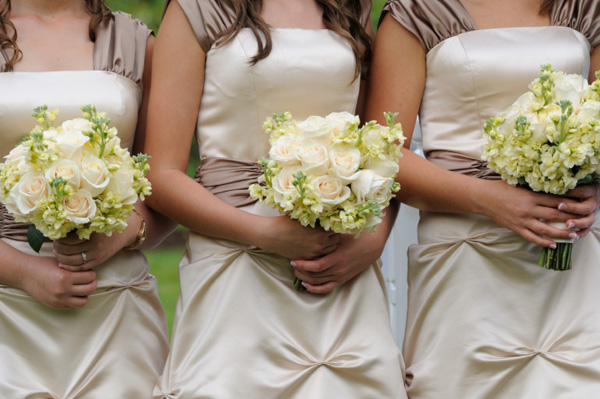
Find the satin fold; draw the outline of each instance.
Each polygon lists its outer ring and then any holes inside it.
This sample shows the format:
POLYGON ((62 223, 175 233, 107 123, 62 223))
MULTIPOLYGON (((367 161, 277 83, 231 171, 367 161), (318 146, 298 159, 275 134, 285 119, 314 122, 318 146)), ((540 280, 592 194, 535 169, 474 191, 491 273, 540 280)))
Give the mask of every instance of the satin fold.
POLYGON ((259 175, 262 175, 262 171, 256 162, 235 160, 231 159, 213 157, 203 159, 201 165, 196 169, 195 179, 212 193, 225 202, 236 207, 242 207, 253 204, 257 200, 250 198, 248 189, 251 184, 257 184, 259 175))

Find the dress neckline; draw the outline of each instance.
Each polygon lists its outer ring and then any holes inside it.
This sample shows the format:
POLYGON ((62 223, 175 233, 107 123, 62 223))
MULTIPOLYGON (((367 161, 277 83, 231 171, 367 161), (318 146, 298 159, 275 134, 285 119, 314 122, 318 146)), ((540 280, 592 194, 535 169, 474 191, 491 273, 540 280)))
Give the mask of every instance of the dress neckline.
POLYGON ((471 15, 464 5, 461 0, 455 0, 459 7, 463 12, 465 17, 473 27, 473 30, 479 31, 488 30, 502 29, 517 28, 546 28, 556 26, 555 21, 554 14, 555 16, 555 10, 557 2, 553 2, 552 8, 550 12, 550 22, 548 25, 530 26, 511 26, 490 28, 486 28, 480 29, 471 15))

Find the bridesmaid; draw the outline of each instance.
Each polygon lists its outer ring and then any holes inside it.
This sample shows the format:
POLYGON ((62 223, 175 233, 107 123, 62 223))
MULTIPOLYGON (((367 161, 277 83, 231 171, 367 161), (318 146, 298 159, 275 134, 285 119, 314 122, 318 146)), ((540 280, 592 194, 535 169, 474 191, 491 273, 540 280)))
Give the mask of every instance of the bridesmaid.
POLYGON ((551 63, 555 69, 595 79, 593 72, 600 69, 600 0, 439 0, 389 0, 385 7, 374 50, 367 118, 379 118, 383 110, 398 109, 406 133, 412 131, 418 113, 426 159, 405 150, 397 180, 402 184, 399 199, 421 210, 417 244, 409 249, 407 329, 404 343, 409 397, 422 399, 447 398, 477 399, 532 398, 595 398, 600 396, 600 275, 600 223, 596 217, 600 201, 598 183, 577 188, 560 197, 511 186, 495 177, 479 160, 484 143, 483 122, 499 114, 528 89, 528 85, 538 74, 542 64, 551 63), (537 267, 542 247, 554 246, 556 238, 579 237, 574 246, 573 270, 558 273, 537 267), (566 230, 549 227, 543 220, 564 222, 566 230))
POLYGON ((377 261, 391 227, 391 217, 372 235, 338 235, 304 226, 249 198, 248 188, 260 174, 256 161, 269 152, 268 136, 262 131, 263 120, 275 112, 290 111, 298 121, 316 113, 324 116, 334 111, 357 112, 361 65, 369 57, 370 2, 326 0, 254 1, 180 0, 169 3, 156 46, 146 151, 153 156, 151 178, 155 191, 148 204, 190 228, 192 232, 179 268, 181 287, 169 360, 155 391, 155 398, 395 398, 404 398, 403 363, 391 333, 384 281, 377 261), (195 132, 203 164, 198 172, 199 184, 185 175, 190 147, 195 132), (298 292, 291 288, 295 275, 305 281, 308 292, 298 292))
MULTIPOLYGON (((44 244, 39 254, 33 253, 26 241, 26 225, 15 223, 3 208, 1 217, 0 268, 0 396, 7 398, 43 397, 100 399, 149 397, 167 355, 167 328, 163 309, 157 294, 156 282, 140 249, 156 245, 170 226, 147 209, 142 203, 138 203, 124 231, 110 236, 93 234, 89 241, 81 241, 74 237, 44 244)), ((153 42, 151 32, 139 21, 119 12, 112 12, 99 0, 0 0, 0 130, 0 154, 6 155, 35 124, 31 114, 34 107, 45 104, 60 111, 58 123, 81 115, 80 106, 91 103, 109 115, 125 146, 137 153, 143 146, 153 42)))

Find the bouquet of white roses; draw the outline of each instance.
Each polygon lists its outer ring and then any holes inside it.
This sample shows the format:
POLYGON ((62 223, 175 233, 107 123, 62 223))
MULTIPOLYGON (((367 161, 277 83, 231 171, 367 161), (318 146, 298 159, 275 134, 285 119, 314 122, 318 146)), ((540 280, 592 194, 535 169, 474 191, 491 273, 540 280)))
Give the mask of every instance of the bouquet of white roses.
POLYGON ((103 113, 97 112, 94 106, 82 106, 83 117, 66 121, 56 129, 53 125, 59 110, 49 111, 46 105, 33 110, 37 125, 6 157, 6 161, 0 165, 0 200, 14 217, 15 221, 32 223, 28 232, 28 243, 38 252, 45 237, 55 240, 63 237, 75 229, 80 238, 88 240, 92 232, 110 234, 124 229, 138 196, 142 199, 151 193, 151 186, 145 176, 149 169, 148 156, 141 154, 131 157, 127 149, 121 148, 116 128, 109 128, 110 119, 103 113))
POLYGON ((289 113, 275 115, 264 123, 264 129, 270 136, 270 158, 258 161, 263 170, 259 183, 250 186, 250 197, 259 200, 300 222, 304 226, 314 226, 318 223, 322 228, 339 233, 353 233, 357 235, 364 231, 373 231, 381 220, 379 216, 399 188, 394 179, 398 169, 398 161, 402 155, 400 151, 404 140, 400 124, 394 124, 395 114, 385 114, 389 126, 382 126, 372 121, 359 128, 359 118, 346 112, 330 114, 326 117, 312 116, 301 122, 294 121, 289 113))
MULTIPOLYGON (((583 76, 554 71, 549 64, 542 67, 538 78, 529 85, 530 90, 523 95, 501 115, 492 118, 486 122, 484 129, 488 142, 484 147, 482 159, 488 162, 488 166, 502 176, 509 184, 528 186, 531 190, 561 195, 581 184, 589 183, 598 178, 600 154, 600 86, 597 80, 591 86, 583 76)), ((571 268, 572 241, 557 242, 557 249, 544 248, 539 266, 555 270, 567 270, 571 268)), ((556 227, 563 227, 559 222, 556 227)))

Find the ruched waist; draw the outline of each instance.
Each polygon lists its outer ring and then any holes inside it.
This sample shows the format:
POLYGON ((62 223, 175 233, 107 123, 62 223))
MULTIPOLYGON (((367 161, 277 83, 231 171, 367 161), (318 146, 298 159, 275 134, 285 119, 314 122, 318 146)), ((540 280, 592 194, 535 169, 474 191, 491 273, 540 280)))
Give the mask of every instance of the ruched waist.
POLYGON ((429 151, 426 156, 429 161, 447 170, 474 177, 492 180, 497 180, 501 179, 500 175, 487 167, 487 162, 457 152, 442 150, 429 151))
POLYGON ((27 232, 29 225, 28 223, 21 223, 15 222, 13 215, 8 211, 4 205, 0 203, 0 238, 5 238, 18 241, 27 241, 27 232))
POLYGON ((254 204, 256 200, 250 198, 248 188, 251 184, 258 183, 257 179, 263 172, 256 162, 214 157, 202 158, 202 164, 196 169, 196 180, 217 197, 231 205, 238 207, 254 204))

